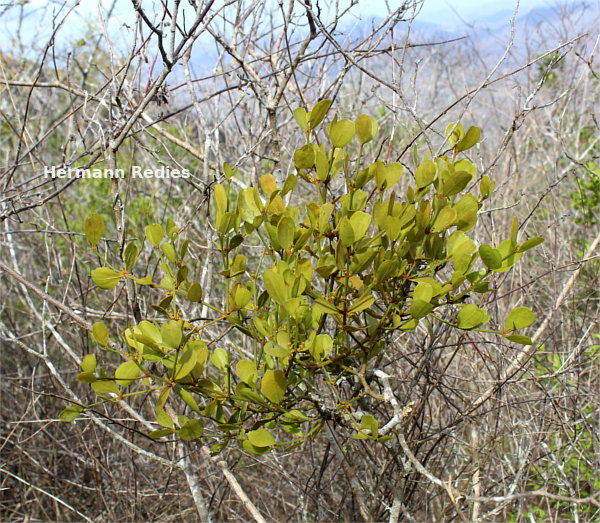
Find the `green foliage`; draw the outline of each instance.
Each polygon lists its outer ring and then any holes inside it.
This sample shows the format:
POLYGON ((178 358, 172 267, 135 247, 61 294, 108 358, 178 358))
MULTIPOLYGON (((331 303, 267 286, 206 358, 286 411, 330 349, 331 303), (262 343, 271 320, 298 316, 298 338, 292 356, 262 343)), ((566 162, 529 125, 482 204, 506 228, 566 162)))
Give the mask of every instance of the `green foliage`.
MULTIPOLYGON (((593 402, 582 410, 583 416, 570 420, 568 426, 549 433, 545 438, 540 457, 532 463, 529 473, 529 486, 532 490, 543 489, 557 495, 572 497, 575 492, 578 497, 585 498, 600 490, 600 478, 597 473, 598 467, 597 436, 598 405, 593 402)), ((543 344, 534 357, 536 379, 557 397, 572 394, 572 388, 579 387, 580 376, 576 379, 565 379, 565 369, 569 367, 569 357, 546 351, 543 344)), ((579 517, 585 517, 587 521, 596 521, 598 509, 593 502, 583 503, 576 506, 566 501, 548 499, 548 504, 562 520, 575 520, 579 517)), ((600 345, 596 344, 586 349, 581 357, 592 362, 597 362, 600 352, 600 345)), ((531 501, 523 507, 523 511, 543 518, 544 514, 531 501)), ((600 341, 600 332, 593 335, 600 341)))
POLYGON ((150 435, 156 439, 178 433, 182 439, 217 438, 216 453, 235 440, 246 451, 261 454, 279 446, 292 447, 320 431, 327 416, 342 416, 356 430, 355 438, 381 440, 378 421, 370 414, 355 418, 361 399, 369 395, 381 402, 381 397, 369 388, 367 378, 377 356, 386 352, 386 340, 396 331, 410 332, 420 325, 442 320, 458 330, 486 332, 516 343, 532 343, 528 337, 516 332, 532 324, 534 315, 524 306, 511 311, 501 330, 481 329, 492 320, 482 298, 491 291, 493 275, 510 270, 524 251, 543 241, 539 238, 518 244, 516 219, 509 237, 496 246, 475 244, 469 233, 477 223, 479 209, 494 187, 488 176, 480 179, 478 195, 476 165, 458 154, 476 145, 481 132, 473 126, 466 133, 460 124, 448 126, 448 139, 454 155, 426 159, 417 166, 412 185, 402 164, 364 161, 364 148, 378 133, 377 121, 363 114, 355 120, 334 118, 326 128, 331 147, 313 142, 314 132, 332 104, 324 99, 310 111, 299 109, 293 113, 307 140, 293 155, 295 170, 280 185, 272 174, 260 176, 260 186, 237 190, 231 182, 239 173, 228 164, 224 165, 225 183, 213 186, 214 222, 222 265, 223 299, 211 304, 191 275, 186 260, 188 244, 172 221, 145 227, 147 246, 160 260, 161 282, 131 274, 138 251, 124 254, 121 268, 106 266, 92 270, 92 278, 100 288, 111 289, 127 279, 159 289, 163 297, 153 307, 160 319, 130 325, 121 336, 122 351, 111 346, 106 328, 96 323, 93 338, 103 349, 118 352, 124 361, 113 373, 86 362, 87 378, 102 401, 116 401, 130 394, 152 391, 159 428, 150 435), (216 322, 227 322, 238 332, 223 349, 203 338, 204 327, 216 322), (216 314, 212 321, 196 327, 184 314, 191 302, 204 304, 216 314), (343 399, 335 383, 352 376, 361 385, 343 399), (337 404, 328 413, 320 396, 326 392, 337 398, 337 404), (164 414, 167 405, 181 413, 182 399, 188 412, 174 420, 164 414), (406 189, 402 195, 398 184, 402 179, 406 189), (476 303, 464 303, 470 294, 476 303))
POLYGON ((534 55, 535 58, 540 58, 537 63, 538 73, 538 79, 544 78, 545 84, 551 88, 555 87, 560 77, 564 72, 564 67, 563 54, 559 51, 554 51, 541 58, 537 55, 534 55))
POLYGON ((579 224, 583 224, 592 227, 598 224, 598 212, 600 209, 600 169, 593 161, 586 164, 585 176, 576 179, 578 186, 578 191, 570 194, 572 205, 577 212, 574 221, 579 224))

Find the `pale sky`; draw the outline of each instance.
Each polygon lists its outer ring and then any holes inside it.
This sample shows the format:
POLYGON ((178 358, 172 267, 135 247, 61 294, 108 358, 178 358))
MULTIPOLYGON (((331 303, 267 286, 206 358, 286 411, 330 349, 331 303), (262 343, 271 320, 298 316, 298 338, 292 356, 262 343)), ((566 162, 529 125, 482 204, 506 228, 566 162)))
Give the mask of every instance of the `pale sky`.
MULTIPOLYGON (((480 16, 487 16, 499 11, 514 10, 517 4, 516 0, 499 1, 495 0, 425 0, 418 19, 422 21, 436 23, 443 26, 449 22, 454 23, 457 12, 460 16, 471 20, 480 16)), ((385 0, 359 1, 358 9, 363 13, 376 15, 385 11, 385 0)), ((546 0, 520 0, 519 5, 519 12, 523 13, 535 7, 555 5, 557 2, 546 0)), ((399 4, 398 0, 394 1, 390 0, 388 5, 393 6, 399 4)))
MULTIPOLYGON (((453 28, 461 24, 459 16, 469 22, 503 12, 503 16, 498 20, 494 20, 508 23, 510 16, 507 12, 513 11, 517 4, 517 0, 426 0, 416 20, 423 22, 435 23, 445 29, 453 28)), ((29 45, 28 38, 39 45, 46 33, 50 34, 52 29, 49 19, 53 10, 64 12, 75 3, 74 0, 28 0, 26 9, 33 14, 24 22, 21 40, 25 46, 29 45), (40 20, 40 16, 45 11, 45 19, 40 20), (37 8, 53 6, 50 10, 37 8)), ((81 0, 73 16, 69 17, 70 23, 62 27, 57 40, 66 42, 79 37, 84 33, 79 21, 85 18, 97 19, 98 7, 98 0, 81 0)), ((18 9, 12 8, 0 18, 0 49, 6 46, 16 34, 18 9)), ((351 12, 364 18, 372 16, 383 16, 387 11, 385 0, 359 0, 358 5, 353 8, 351 12)), ((109 25, 110 33, 117 33, 123 22, 132 25, 134 15, 130 0, 118 0, 116 12, 117 16, 109 25)), ((557 5, 557 0, 520 0, 519 14, 525 14, 534 7, 557 5)), ((151 11, 153 5, 160 7, 161 0, 144 0, 142 5, 151 11)), ((323 10, 329 5, 333 5, 332 0, 318 0, 323 10)), ((401 4, 401 0, 386 0, 392 9, 401 4)), ((111 0, 101 0, 105 8, 111 4, 111 0)), ((339 0, 341 5, 347 5, 350 0, 339 0)), ((265 0, 274 4, 276 0, 265 0)), ((217 0, 216 5, 221 3, 217 0)))

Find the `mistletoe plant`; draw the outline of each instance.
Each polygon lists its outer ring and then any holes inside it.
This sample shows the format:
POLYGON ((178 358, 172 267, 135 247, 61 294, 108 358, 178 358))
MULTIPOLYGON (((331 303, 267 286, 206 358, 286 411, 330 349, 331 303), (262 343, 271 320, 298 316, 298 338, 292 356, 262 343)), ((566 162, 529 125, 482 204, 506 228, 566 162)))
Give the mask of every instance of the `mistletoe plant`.
MULTIPOLYGON (((221 276, 207 294, 189 276, 188 245, 173 221, 146 226, 145 237, 161 261, 162 280, 133 276, 139 251, 134 241, 126 247, 121 267, 103 266, 92 271, 93 281, 102 289, 112 289, 126 279, 161 290, 162 298, 153 308, 158 318, 131 325, 113 342, 104 323, 95 323, 92 335, 101 348, 117 353, 124 360, 115 370, 98 366, 96 356, 85 356, 78 380, 89 383, 99 398, 95 405, 67 407, 60 416, 67 421, 103 402, 116 402, 133 395, 151 393, 158 426, 149 436, 160 438, 177 434, 183 439, 210 438, 215 454, 233 441, 249 452, 265 453, 278 446, 293 447, 319 432, 327 418, 354 430, 354 437, 380 440, 379 421, 371 414, 361 414, 361 399, 383 400, 373 375, 377 368, 395 357, 396 346, 387 344, 393 335, 441 321, 459 330, 484 332, 526 345, 532 341, 518 331, 531 325, 535 317, 528 307, 519 307, 510 312, 501 331, 483 328, 491 319, 480 298, 493 291, 494 274, 510 270, 524 252, 543 241, 537 237, 518 244, 516 219, 508 238, 497 245, 477 245, 468 233, 476 225, 482 202, 490 196, 494 184, 486 175, 477 180, 476 165, 460 155, 479 141, 480 129, 453 124, 447 129, 448 153, 422 161, 412 174, 399 163, 364 162, 365 145, 375 138, 379 125, 370 117, 362 114, 354 120, 333 118, 327 129, 328 143, 319 143, 317 131, 332 103, 323 99, 310 111, 299 108, 293 113, 307 140, 293 155, 294 171, 280 184, 271 173, 260 176, 260 185, 237 190, 232 182, 239 172, 224 164, 224 183, 213 186, 214 230, 222 267, 221 276), (201 324, 186 313, 194 302, 206 306, 215 316, 201 324), (207 337, 208 326, 229 323, 229 334, 215 341, 207 337), (398 180, 411 176, 405 194, 399 195, 398 180)), ((84 224, 88 241, 96 247, 105 225, 95 214, 84 224)))

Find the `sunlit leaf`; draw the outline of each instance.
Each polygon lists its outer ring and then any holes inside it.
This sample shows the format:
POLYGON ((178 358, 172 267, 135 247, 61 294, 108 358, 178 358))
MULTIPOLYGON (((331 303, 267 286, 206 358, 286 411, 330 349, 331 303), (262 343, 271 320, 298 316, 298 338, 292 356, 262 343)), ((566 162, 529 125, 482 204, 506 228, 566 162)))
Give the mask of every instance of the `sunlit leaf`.
POLYGON ((189 287, 187 295, 189 300, 193 302, 200 302, 202 299, 202 289, 201 285, 197 282, 193 282, 189 287))
POLYGON ((109 333, 108 329, 104 323, 100 322, 95 322, 92 327, 92 336, 94 340, 97 343, 102 346, 107 346, 109 339, 109 333))
POLYGON ((522 329, 527 327, 531 325, 535 320, 535 316, 533 312, 527 307, 517 307, 511 311, 508 316, 505 323, 505 331, 512 331, 522 329))
POLYGON ((288 298, 287 288, 283 277, 277 272, 268 269, 264 274, 264 281, 265 287, 269 295, 274 301, 280 305, 283 305, 288 298))
POLYGON ((457 217, 457 213, 455 209, 449 206, 446 206, 440 210, 433 224, 431 231, 432 233, 436 233, 446 229, 450 227, 453 223, 457 217))
POLYGON ((203 423, 197 419, 189 419, 178 431, 180 438, 187 441, 197 439, 203 435, 204 427, 203 423))
POLYGON ((502 257, 501 253, 497 250, 486 244, 480 246, 479 250, 479 254, 481 259, 488 268, 492 270, 500 268, 502 265, 502 257))
POLYGON ((433 306, 428 302, 421 299, 415 299, 412 303, 409 309, 409 312, 413 319, 417 320, 426 316, 433 310, 433 306))
POLYGON ((240 379, 244 382, 252 387, 256 386, 258 378, 258 373, 256 365, 254 362, 246 360, 240 360, 236 365, 236 372, 240 379))
POLYGON ((303 108, 298 108, 293 111, 294 118, 300 127, 305 132, 309 130, 308 115, 307 111, 303 108))
POLYGON ((91 274, 93 282, 99 287, 103 289, 109 290, 115 287, 120 281, 122 277, 121 273, 118 272, 107 267, 103 267, 92 270, 91 274))
POLYGON ((74 405, 69 407, 68 407, 61 411, 59 415, 59 420, 65 422, 71 422, 75 420, 81 413, 85 409, 81 406, 74 405))
POLYGON ((430 160, 426 160, 419 165, 416 170, 415 175, 416 183, 418 188, 426 187, 432 183, 434 179, 436 172, 436 167, 435 163, 430 160))
POLYGON ((284 397, 287 386, 287 381, 284 372, 278 369, 276 370, 270 370, 265 373, 262 379, 261 386, 261 392, 267 399, 273 403, 278 404, 281 402, 284 397))
POLYGON ((466 150, 472 147, 479 141, 480 137, 480 130, 478 127, 472 126, 467 131, 464 137, 456 144, 455 149, 456 152, 461 152, 466 150))
POLYGON ((374 138, 377 133, 378 127, 376 120, 369 116, 364 114, 360 114, 356 119, 355 125, 356 131, 356 135, 358 139, 359 143, 364 144, 370 142, 374 138))
POLYGON ((277 229, 278 240, 280 244, 284 250, 289 250, 292 244, 294 239, 295 229, 295 223, 290 217, 284 216, 279 222, 277 229))
POLYGON ((333 101, 325 99, 318 102, 309 113, 308 121, 310 129, 314 129, 322 122, 330 107, 333 101))
POLYGON ((229 364, 230 358, 228 352, 222 348, 216 348, 213 352, 211 356, 211 361, 217 368, 223 372, 227 370, 229 364))
POLYGON ((532 339, 530 337, 523 335, 507 335, 506 338, 507 339, 515 343, 517 343, 523 345, 532 345, 533 343, 532 339))
POLYGON ((544 239, 540 237, 534 237, 527 240, 522 244, 519 247, 519 251, 522 252, 529 250, 544 242, 544 239))
POLYGON ((459 311, 457 319, 458 321, 458 327, 462 329, 469 330, 480 326, 490 321, 489 313, 485 310, 480 308, 473 304, 468 304, 459 311))
POLYGON ((269 431, 263 428, 258 429, 253 431, 248 432, 247 436, 249 441, 256 447, 267 447, 271 446, 275 444, 275 440, 269 431))
POLYGON ((314 148, 312 144, 308 144, 296 150, 294 154, 294 164, 297 169, 310 169, 314 166, 315 162, 315 152, 314 148))
POLYGON ((260 177, 260 183, 261 187, 265 193, 269 196, 277 189, 277 184, 275 178, 272 174, 265 174, 260 177))
POLYGON ((170 347, 175 349, 179 347, 181 343, 183 334, 182 331, 182 327, 181 323, 177 321, 172 320, 162 324, 160 329, 163 343, 170 347))
POLYGON ((81 363, 80 366, 83 371, 88 373, 92 373, 95 371, 97 364, 97 359, 95 355, 93 354, 88 354, 83 358, 81 363))
POLYGON ((353 138, 355 131, 355 124, 350 120, 346 119, 342 119, 329 125, 328 131, 330 139, 333 147, 340 148, 345 147, 353 138))
POLYGON ((160 224, 155 223, 147 226, 145 230, 146 237, 150 243, 156 247, 158 247, 164 236, 164 230, 160 224))
POLYGON ((187 376, 193 370, 197 360, 197 355, 195 351, 187 348, 180 352, 178 358, 175 372, 173 378, 175 381, 180 380, 187 376))
POLYGON ((133 360, 129 360, 119 365, 115 372, 115 377, 117 385, 125 386, 130 385, 135 379, 139 377, 140 373, 140 369, 137 363, 133 360))
POLYGON ((366 309, 370 307, 375 301, 375 299, 371 293, 372 292, 366 292, 354 301, 351 306, 348 310, 349 313, 357 313, 366 309))
POLYGON ((92 247, 96 247, 103 235, 105 230, 105 225, 104 220, 101 215, 94 213, 85 219, 84 226, 84 231, 86 238, 88 242, 92 247))

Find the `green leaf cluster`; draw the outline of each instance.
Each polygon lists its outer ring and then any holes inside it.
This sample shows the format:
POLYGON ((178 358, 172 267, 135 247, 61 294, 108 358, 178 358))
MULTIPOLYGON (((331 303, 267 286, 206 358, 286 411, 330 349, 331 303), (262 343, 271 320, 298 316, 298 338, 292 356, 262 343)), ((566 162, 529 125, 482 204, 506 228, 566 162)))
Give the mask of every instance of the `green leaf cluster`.
MULTIPOLYGON (((413 166, 377 159, 366 161, 369 144, 376 144, 378 123, 366 114, 353 119, 333 117, 326 127, 327 141, 314 139, 332 104, 325 99, 310 110, 298 109, 293 114, 307 141, 292 154, 293 169, 283 181, 266 172, 258 185, 238 190, 232 181, 241 174, 227 163, 223 168, 224 180, 213 187, 213 220, 221 262, 219 287, 224 299, 211 304, 186 261, 189 243, 171 220, 146 226, 144 247, 160 260, 161 281, 132 276, 139 250, 125 251, 122 268, 103 266, 91 272, 94 282, 103 289, 114 289, 124 278, 159 289, 164 295, 153 307, 159 319, 132 324, 121 335, 123 361, 112 374, 96 367, 96 360, 85 359, 84 378, 104 401, 113 401, 141 391, 152 391, 159 428, 150 435, 156 439, 177 434, 183 439, 216 438, 215 453, 234 441, 247 452, 262 454, 280 446, 290 449, 321 430, 326 416, 319 404, 319 388, 347 376, 358 384, 352 395, 336 406, 360 439, 381 440, 377 418, 365 413, 359 424, 350 412, 359 411, 359 400, 368 394, 380 400, 367 386, 367 374, 392 333, 409 331, 441 320, 459 331, 479 331, 511 343, 530 344, 532 340, 521 332, 535 321, 530 308, 516 307, 498 329, 487 328, 492 320, 483 298, 494 290, 494 276, 512 269, 524 252, 543 241, 534 237, 519 244, 517 220, 504 240, 494 245, 477 245, 470 234, 477 223, 483 202, 491 196, 495 184, 486 176, 478 177, 476 165, 461 154, 480 141, 480 129, 451 123, 446 132, 452 156, 426 157, 413 166), (217 344, 204 336, 205 327, 217 323, 229 324, 235 334, 217 344), (183 313, 194 304, 205 305, 213 315, 210 322, 198 325, 183 313), (164 413, 167 402, 181 413, 175 421, 164 413)), ((110 351, 109 331, 103 324, 95 324, 92 335, 100 347, 110 351)), ((100 229, 96 218, 90 219, 88 241, 95 247, 100 229)), ((73 418, 73 409, 62 417, 73 418)))

